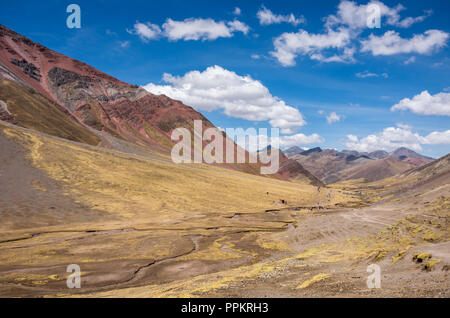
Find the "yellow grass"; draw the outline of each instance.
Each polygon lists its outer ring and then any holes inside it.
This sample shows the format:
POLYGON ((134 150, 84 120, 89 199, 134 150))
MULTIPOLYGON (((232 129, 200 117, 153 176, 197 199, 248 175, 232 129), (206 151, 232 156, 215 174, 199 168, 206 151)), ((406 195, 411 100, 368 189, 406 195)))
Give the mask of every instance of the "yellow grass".
POLYGON ((279 198, 283 198, 294 205, 307 205, 316 203, 324 197, 325 193, 318 193, 314 186, 283 181, 260 176, 256 176, 202 164, 186 164, 178 165, 162 160, 158 161, 98 148, 86 147, 82 145, 46 137, 38 136, 33 133, 6 128, 2 130, 8 135, 16 139, 28 149, 33 165, 43 170, 55 180, 63 182, 68 193, 82 203, 95 209, 107 212, 117 216, 128 218, 150 218, 163 223, 169 219, 173 220, 181 218, 190 213, 230 212, 235 211, 244 212, 259 211, 278 207, 279 198), (269 191, 270 195, 265 194, 269 191))
POLYGON ((296 288, 301 289, 306 288, 313 284, 321 281, 331 276, 330 274, 326 274, 323 273, 315 275, 313 278, 312 278, 304 282, 296 288))

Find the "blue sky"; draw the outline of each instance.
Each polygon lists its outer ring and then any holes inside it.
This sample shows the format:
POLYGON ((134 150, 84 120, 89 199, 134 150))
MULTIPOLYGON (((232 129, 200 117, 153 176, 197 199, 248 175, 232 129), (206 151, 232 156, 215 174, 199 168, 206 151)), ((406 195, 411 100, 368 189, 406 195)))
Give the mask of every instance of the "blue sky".
POLYGON ((367 28, 367 1, 191 1, 48 1, 23 1, 3 1, 0 13, 0 23, 54 50, 87 63, 126 82, 137 84, 182 100, 200 111, 218 127, 282 127, 282 145, 365 150, 384 149, 389 151, 399 145, 407 146, 424 154, 436 157, 448 154, 450 146, 450 69, 449 65, 450 1, 371 1, 381 9, 381 28, 367 28), (66 8, 72 2, 81 7, 81 29, 68 29, 66 8))

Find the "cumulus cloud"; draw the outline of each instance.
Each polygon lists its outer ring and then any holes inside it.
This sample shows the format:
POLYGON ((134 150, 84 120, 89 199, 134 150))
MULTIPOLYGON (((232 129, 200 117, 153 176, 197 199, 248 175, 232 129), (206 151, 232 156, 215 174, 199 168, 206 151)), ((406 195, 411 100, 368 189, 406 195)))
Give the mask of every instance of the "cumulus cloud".
POLYGON ((249 33, 249 27, 244 23, 236 19, 228 22, 222 21, 216 21, 212 19, 190 18, 180 21, 176 21, 169 18, 162 26, 162 30, 158 25, 149 23, 150 22, 144 23, 137 22, 134 26, 132 30, 126 30, 131 34, 138 35, 142 41, 147 42, 150 40, 156 39, 162 36, 167 37, 170 41, 186 40, 214 40, 218 38, 228 38, 232 37, 234 32, 241 32, 245 34, 249 33))
POLYGON ((295 135, 285 136, 281 136, 279 140, 279 144, 281 148, 285 148, 295 146, 310 144, 321 143, 325 140, 322 137, 317 134, 313 134, 308 136, 303 134, 293 134, 295 135))
POLYGON ((407 98, 402 99, 399 103, 391 107, 391 111, 402 110, 409 110, 417 114, 426 115, 435 115, 450 116, 450 93, 439 93, 435 95, 430 95, 428 91, 424 90, 421 94, 415 96, 411 99, 407 98))
POLYGON ((329 124, 334 123, 340 121, 341 117, 341 116, 338 115, 334 112, 331 113, 326 117, 327 121, 329 124))
POLYGON ((380 133, 370 135, 360 139, 354 135, 347 135, 347 139, 344 144, 347 148, 363 152, 369 152, 379 150, 392 151, 400 147, 405 147, 417 151, 422 151, 422 145, 427 144, 429 145, 434 144, 450 144, 450 130, 439 132, 433 132, 425 136, 421 136, 417 133, 413 132, 411 127, 406 125, 401 125, 396 127, 390 127, 386 128, 380 133))
POLYGON ((325 62, 332 62, 337 61, 341 62, 348 61, 353 61, 353 57, 354 49, 345 47, 350 44, 351 39, 349 31, 346 29, 340 29, 336 31, 329 29, 326 33, 318 34, 312 34, 304 30, 300 30, 295 33, 284 33, 274 39, 274 46, 275 50, 270 53, 284 66, 291 66, 295 65, 295 58, 299 55, 306 55, 313 59, 325 62), (322 53, 323 50, 330 49, 345 49, 343 55, 334 55, 330 57, 325 57, 322 53))
POLYGON ((424 144, 450 144, 450 130, 446 130, 448 131, 438 132, 433 132, 429 134, 425 137, 424 144))
POLYGON ((260 55, 256 54, 252 54, 251 57, 253 59, 259 59, 262 57, 260 55))
POLYGON ((242 76, 216 65, 208 68, 202 72, 198 71, 191 71, 182 76, 173 76, 165 73, 162 80, 168 85, 156 85, 151 83, 143 87, 148 91, 154 94, 164 94, 172 98, 180 100, 196 109, 205 111, 222 110, 228 116, 254 121, 268 121, 272 127, 280 127, 282 134, 290 134, 300 127, 306 124, 299 110, 286 104, 283 100, 271 94, 267 88, 260 82, 248 75, 242 76))
POLYGON ((403 129, 410 130, 413 128, 409 125, 402 123, 397 123, 396 126, 403 129))
POLYGON ((150 40, 156 39, 160 36, 161 32, 161 30, 159 26, 158 25, 149 23, 150 22, 144 23, 136 22, 132 30, 127 30, 128 33, 138 35, 141 39, 142 41, 147 42, 150 40))
POLYGON ((257 14, 257 18, 258 18, 261 25, 267 25, 285 23, 289 23, 295 26, 299 25, 297 24, 302 24, 306 22, 305 17, 301 16, 297 18, 292 13, 288 15, 279 15, 275 14, 264 6, 263 6, 258 10, 257 14))
POLYGON ((222 21, 217 22, 212 19, 199 19, 189 18, 182 21, 175 21, 171 19, 167 19, 163 26, 165 36, 167 36, 169 40, 175 41, 180 40, 214 40, 220 37, 228 38, 231 37, 234 31, 239 31, 246 34, 248 31, 248 27, 243 23, 237 20, 226 23, 222 21))
POLYGON ((313 60, 315 60, 327 63, 333 62, 350 63, 355 61, 354 57, 355 49, 352 47, 347 47, 349 48, 344 48, 343 52, 339 54, 330 55, 329 57, 325 56, 321 53, 315 53, 309 56, 313 60))
POLYGON ((383 73, 379 74, 370 72, 366 70, 367 71, 356 73, 355 76, 359 78, 379 77, 389 78, 387 77, 389 77, 387 73, 383 73))
POLYGON ((400 12, 406 8, 400 5, 391 8, 380 1, 371 1, 368 3, 359 5, 352 1, 341 1, 338 6, 338 10, 335 15, 331 15, 326 18, 326 27, 333 27, 339 25, 343 25, 353 30, 362 29, 367 28, 367 22, 372 12, 371 6, 376 5, 380 11, 381 18, 385 18, 383 22, 387 25, 405 28, 409 27, 415 23, 423 21, 432 14, 432 10, 425 11, 424 15, 416 17, 407 17, 401 20, 400 12))
POLYGON ((406 53, 429 54, 436 50, 445 46, 449 35, 448 33, 438 30, 429 30, 421 34, 415 35, 409 39, 401 38, 398 32, 392 31, 387 31, 384 35, 380 36, 370 35, 368 40, 361 40, 362 47, 361 52, 371 52, 374 56, 383 55, 390 55, 406 53))
MULTIPOLYGON (((374 5, 378 7, 384 24, 402 28, 408 27, 415 23, 422 21, 430 15, 432 11, 425 11, 423 16, 401 18, 400 12, 405 9, 401 4, 391 8, 380 1, 372 0, 368 4, 360 5, 353 1, 344 0, 338 5, 337 12, 324 18, 324 32, 315 34, 301 29, 296 33, 284 33, 273 40, 274 49, 271 53, 284 67, 295 66, 297 55, 306 56, 313 60, 327 63, 331 62, 350 63, 355 62, 354 56, 358 46, 361 52, 370 52, 374 55, 388 55, 402 53, 411 53, 428 54, 445 45, 448 37, 448 33, 437 30, 428 30, 424 34, 416 35, 410 39, 403 39, 396 31, 388 31, 382 36, 370 35, 368 39, 360 40, 360 36, 367 25, 372 13, 369 9, 374 5)), ((264 23, 269 24, 274 14, 264 7, 259 11, 267 17, 264 23)))
POLYGON ((241 15, 241 9, 239 7, 235 7, 234 12, 233 10, 233 14, 238 16, 241 15))
POLYGON ((317 110, 318 114, 323 116, 325 117, 328 124, 330 124, 338 122, 346 116, 340 115, 339 116, 336 112, 332 112, 327 115, 326 116, 326 112, 323 110, 317 110))
POLYGON ((250 28, 249 27, 249 26, 242 22, 237 20, 235 20, 227 23, 228 26, 231 31, 231 32, 236 31, 238 31, 244 33, 245 35, 248 34, 250 28))

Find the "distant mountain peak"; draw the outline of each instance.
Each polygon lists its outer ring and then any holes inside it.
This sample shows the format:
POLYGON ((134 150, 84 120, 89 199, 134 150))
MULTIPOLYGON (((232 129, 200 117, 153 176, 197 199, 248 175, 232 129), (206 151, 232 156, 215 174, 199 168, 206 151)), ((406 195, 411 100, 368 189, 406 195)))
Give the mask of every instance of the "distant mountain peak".
POLYGON ((371 158, 376 159, 381 159, 385 158, 389 156, 389 153, 383 150, 377 150, 375 151, 371 152, 367 155, 371 158))
POLYGON ((408 159, 419 159, 434 160, 434 158, 424 156, 408 148, 404 147, 400 147, 394 151, 389 154, 390 157, 394 157, 401 160, 408 159))
POLYGON ((293 146, 289 148, 284 150, 283 153, 287 156, 289 157, 300 154, 305 151, 309 149, 297 146, 293 146))
POLYGON ((319 147, 314 147, 316 148, 312 148, 308 150, 304 151, 299 154, 303 155, 308 155, 312 153, 318 153, 322 152, 322 149, 319 147))

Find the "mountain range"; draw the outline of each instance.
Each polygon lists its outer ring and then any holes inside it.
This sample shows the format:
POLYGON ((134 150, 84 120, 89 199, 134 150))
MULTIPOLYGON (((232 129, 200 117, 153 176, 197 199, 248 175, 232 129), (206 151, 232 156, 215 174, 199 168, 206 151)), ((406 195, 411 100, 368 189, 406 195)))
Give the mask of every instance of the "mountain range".
POLYGON ((298 147, 291 147, 284 152, 290 155, 288 157, 297 161, 315 176, 327 184, 334 183, 339 181, 355 179, 363 179, 366 181, 375 181, 396 175, 414 167, 417 167, 433 161, 435 159, 424 156, 404 147, 401 147, 389 153, 385 151, 381 150, 370 152, 360 152, 352 150, 346 150, 338 151, 334 149, 321 149, 320 147, 304 150, 298 147))

